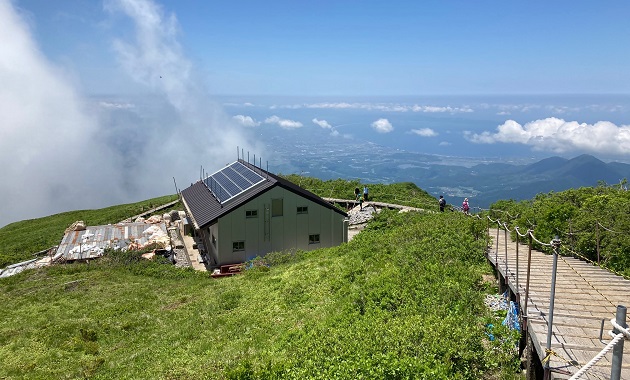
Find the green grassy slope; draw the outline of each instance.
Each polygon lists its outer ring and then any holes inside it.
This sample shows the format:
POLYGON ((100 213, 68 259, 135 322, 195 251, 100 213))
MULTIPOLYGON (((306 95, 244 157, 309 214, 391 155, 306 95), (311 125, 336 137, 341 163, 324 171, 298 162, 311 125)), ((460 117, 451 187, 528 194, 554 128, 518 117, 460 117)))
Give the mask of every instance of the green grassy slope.
MULTIPOLYGON (((598 253, 601 266, 620 275, 630 278, 630 193, 619 185, 609 186, 602 185, 595 187, 584 187, 538 195, 531 200, 518 202, 504 200, 495 202, 492 206, 493 211, 492 218, 500 218, 509 224, 518 226, 524 230, 532 228, 537 239, 541 241, 549 241, 558 235, 562 242, 561 252, 595 262, 598 262, 598 253)), ((535 249, 545 250, 549 249, 535 242, 535 249)))
POLYGON ((280 378, 355 379, 360 378, 477 379, 498 373, 499 366, 506 368, 504 377, 510 379, 513 361, 491 346, 503 340, 487 341, 484 328, 489 316, 483 302, 485 285, 481 275, 490 271, 483 256, 484 241, 474 239, 472 232, 485 228, 458 213, 432 214, 384 212, 350 242, 338 247, 307 252, 274 253, 265 261, 272 266, 257 266, 240 276, 215 280, 189 270, 180 270, 169 265, 137 260, 133 254, 111 254, 98 261, 29 271, 0 281, 0 304, 5 305, 0 317, 0 378, 189 379, 276 379, 280 378))
MULTIPOLYGON (((389 184, 368 184, 369 196, 370 201, 390 203, 434 210, 438 210, 436 198, 425 191, 417 187, 414 183, 408 182, 389 184)), ((357 180, 346 180, 340 179, 323 181, 319 179, 311 177, 305 177, 293 174, 283 177, 300 186, 322 197, 336 198, 341 199, 354 199, 354 190, 358 187, 363 195, 363 185, 357 180)))
MULTIPOLYGON (((32 254, 55 245, 60 242, 67 227, 77 220, 83 220, 89 225, 100 225, 119 222, 124 219, 177 199, 176 195, 170 195, 135 203, 113 206, 101 209, 72 211, 41 218, 22 221, 10 224, 0 229, 0 268, 33 258, 32 254)), ((370 194, 373 200, 401 204, 418 207, 436 208, 436 200, 426 192, 420 189, 414 183, 400 183, 388 185, 375 184, 370 186, 370 194)), ((288 174, 286 178, 323 197, 329 197, 347 199, 354 199, 354 187, 360 187, 362 192, 363 188, 358 181, 334 180, 323 181, 319 179, 288 174)))
POLYGON ((101 209, 72 211, 41 218, 22 221, 10 224, 0 229, 0 268, 33 258, 32 254, 58 244, 62 239, 65 229, 77 220, 83 220, 89 225, 101 225, 118 222, 132 216, 177 199, 177 195, 169 195, 135 203, 113 206, 101 209))

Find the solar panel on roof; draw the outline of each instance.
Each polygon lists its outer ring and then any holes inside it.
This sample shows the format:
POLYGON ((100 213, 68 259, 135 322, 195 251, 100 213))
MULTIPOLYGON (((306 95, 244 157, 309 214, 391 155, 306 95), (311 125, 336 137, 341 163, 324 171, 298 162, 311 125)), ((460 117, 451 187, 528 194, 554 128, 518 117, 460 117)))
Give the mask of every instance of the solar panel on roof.
POLYGON ((235 162, 213 174, 204 180, 207 187, 211 190, 218 200, 222 203, 238 195, 265 180, 264 178, 239 162, 235 162))
POLYGON ((220 171, 222 172, 219 172, 214 175, 214 179, 227 191, 230 196, 233 196, 239 193, 241 190, 225 173, 225 171, 220 171))
POLYGON ((235 162, 234 169, 246 178, 253 184, 256 184, 264 180, 263 177, 256 173, 255 172, 239 162, 235 162))

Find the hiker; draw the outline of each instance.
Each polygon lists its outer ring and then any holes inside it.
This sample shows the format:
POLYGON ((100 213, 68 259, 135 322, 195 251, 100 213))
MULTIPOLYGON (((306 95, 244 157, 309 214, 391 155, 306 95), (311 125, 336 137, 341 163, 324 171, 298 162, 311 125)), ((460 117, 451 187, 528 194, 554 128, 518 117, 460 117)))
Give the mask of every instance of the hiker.
POLYGON ((364 201, 368 202, 366 201, 370 200, 368 198, 368 189, 367 185, 365 185, 363 191, 363 195, 364 201))
POLYGON ((355 191, 355 201, 357 201, 358 202, 360 206, 360 210, 362 211, 363 198, 361 196, 360 192, 358 188, 356 188, 355 191))
POLYGON ((443 196, 444 195, 440 195, 438 205, 439 203, 439 208, 440 212, 444 212, 444 209, 446 205, 446 202, 443 196))
POLYGON ((463 212, 467 215, 469 214, 469 207, 468 198, 465 198, 462 204, 462 208, 463 212))

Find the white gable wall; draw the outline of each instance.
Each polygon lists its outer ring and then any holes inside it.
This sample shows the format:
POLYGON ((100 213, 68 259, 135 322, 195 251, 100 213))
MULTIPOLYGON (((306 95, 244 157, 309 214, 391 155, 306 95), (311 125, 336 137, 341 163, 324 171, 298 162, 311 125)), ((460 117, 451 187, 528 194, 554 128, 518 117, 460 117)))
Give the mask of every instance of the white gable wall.
POLYGON ((294 248, 308 250, 339 245, 344 241, 344 219, 343 215, 300 196, 281 187, 277 186, 253 199, 220 218, 218 222, 217 241, 218 252, 217 259, 219 265, 245 262, 257 256, 263 256, 270 251, 281 251, 294 248), (272 217, 272 199, 282 199, 283 205, 283 215, 272 217), (309 235, 319 234, 320 244, 309 244, 309 235), (233 242, 244 242, 244 251, 233 251, 233 242), (246 218, 246 211, 257 211, 257 218, 246 218), (305 214, 297 214, 297 207, 307 207, 309 211, 305 214))

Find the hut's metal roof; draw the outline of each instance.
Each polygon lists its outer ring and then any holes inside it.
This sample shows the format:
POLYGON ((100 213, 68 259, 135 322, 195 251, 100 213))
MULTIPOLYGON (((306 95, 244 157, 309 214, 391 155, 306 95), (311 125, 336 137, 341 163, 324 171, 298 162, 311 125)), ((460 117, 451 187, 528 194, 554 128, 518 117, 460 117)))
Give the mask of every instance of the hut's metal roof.
POLYGON ((213 195, 211 190, 204 181, 199 181, 193 184, 181 192, 184 205, 190 216, 196 229, 203 228, 216 222, 218 218, 230 212, 250 200, 266 192, 275 186, 279 186, 283 188, 343 215, 348 215, 320 197, 300 187, 285 179, 275 175, 251 164, 243 160, 238 160, 243 166, 260 176, 265 180, 252 186, 225 202, 219 202, 220 197, 213 195))
POLYGON ((94 258, 102 256, 104 249, 108 248, 119 249, 123 249, 132 243, 137 243, 140 245, 146 245, 151 239, 152 233, 144 232, 153 226, 157 226, 167 237, 167 229, 165 223, 154 224, 140 223, 124 223, 112 225, 94 226, 88 226, 85 230, 79 231, 70 231, 65 234, 53 258, 59 258, 63 257, 67 260, 80 260, 94 258))
POLYGON ((163 239, 168 236, 165 223, 153 224, 138 222, 136 223, 121 223, 113 225, 90 226, 80 231, 70 231, 65 234, 60 245, 56 249, 54 255, 22 262, 10 265, 0 270, 0 278, 12 276, 28 269, 44 267, 61 258, 68 260, 81 260, 101 257, 105 248, 126 249, 132 242, 141 246, 145 245, 157 239, 163 239))

